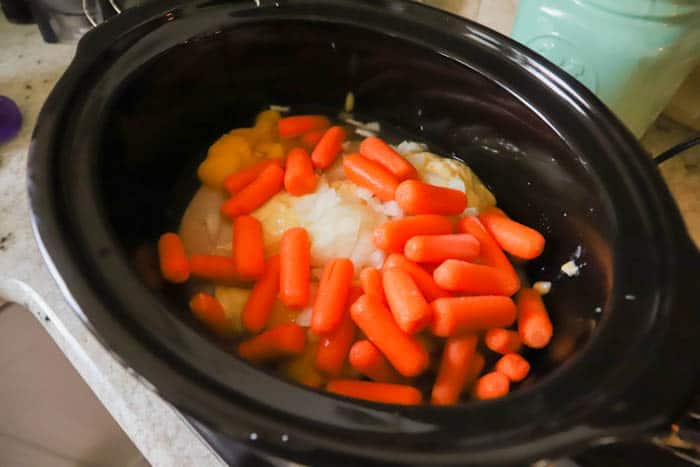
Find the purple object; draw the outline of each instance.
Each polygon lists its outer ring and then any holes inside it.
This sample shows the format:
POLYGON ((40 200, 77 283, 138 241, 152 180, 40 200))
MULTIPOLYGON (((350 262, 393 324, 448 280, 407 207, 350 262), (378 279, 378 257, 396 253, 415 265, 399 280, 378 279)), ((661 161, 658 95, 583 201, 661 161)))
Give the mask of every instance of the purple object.
POLYGON ((10 140, 18 134, 22 124, 22 117, 19 109, 13 100, 8 97, 0 95, 0 144, 10 140))

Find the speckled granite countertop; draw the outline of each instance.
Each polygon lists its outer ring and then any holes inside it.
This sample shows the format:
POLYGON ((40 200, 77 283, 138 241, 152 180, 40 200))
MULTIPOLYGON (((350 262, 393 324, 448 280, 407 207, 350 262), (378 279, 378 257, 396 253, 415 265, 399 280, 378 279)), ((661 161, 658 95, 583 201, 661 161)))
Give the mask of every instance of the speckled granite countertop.
MULTIPOLYGON (((182 416, 118 363, 96 340, 69 307, 41 258, 32 234, 26 186, 26 159, 32 128, 44 100, 74 54, 75 46, 45 44, 34 26, 11 26, 0 15, 0 93, 13 98, 19 105, 25 120, 21 135, 0 148, 0 304, 4 300, 17 302, 25 306, 36 316, 105 406, 153 466, 224 466, 223 462, 196 433, 182 416)), ((695 242, 700 246, 700 147, 664 164, 661 170, 678 202, 695 242)), ((643 143, 653 155, 688 137, 693 132, 662 117, 644 138, 643 143)))

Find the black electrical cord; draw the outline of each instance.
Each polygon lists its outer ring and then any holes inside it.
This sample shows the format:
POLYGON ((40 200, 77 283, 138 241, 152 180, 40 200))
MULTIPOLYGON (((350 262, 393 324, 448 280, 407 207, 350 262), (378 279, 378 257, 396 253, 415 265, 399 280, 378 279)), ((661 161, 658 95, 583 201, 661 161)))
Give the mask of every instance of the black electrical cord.
POLYGON ((700 144, 700 135, 695 136, 695 137, 674 146, 660 154, 653 159, 657 165, 662 163, 668 160, 682 152, 696 145, 700 144))

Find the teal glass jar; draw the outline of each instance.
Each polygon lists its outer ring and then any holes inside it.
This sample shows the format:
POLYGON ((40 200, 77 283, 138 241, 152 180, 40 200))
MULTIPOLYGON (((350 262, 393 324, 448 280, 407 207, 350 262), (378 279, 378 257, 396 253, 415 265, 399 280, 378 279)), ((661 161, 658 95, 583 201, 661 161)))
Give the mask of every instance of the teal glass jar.
POLYGON ((581 81, 608 105, 636 136, 641 136, 661 112, 685 78, 700 60, 700 0, 520 0, 512 34, 513 38, 541 54, 581 81))

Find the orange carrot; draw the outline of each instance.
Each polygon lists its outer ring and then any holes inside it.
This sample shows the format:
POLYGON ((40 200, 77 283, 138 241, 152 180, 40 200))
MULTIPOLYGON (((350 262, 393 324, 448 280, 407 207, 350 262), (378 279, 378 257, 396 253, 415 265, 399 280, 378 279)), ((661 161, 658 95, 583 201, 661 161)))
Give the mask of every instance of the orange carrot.
POLYGON ((498 360, 495 365, 494 370, 507 376, 510 381, 515 382, 519 382, 526 378, 530 370, 530 363, 523 357, 516 353, 508 353, 498 360))
POLYGON ((234 195, 221 206, 221 212, 225 215, 232 219, 241 214, 248 214, 264 204, 268 200, 282 189, 284 181, 284 170, 277 165, 273 164, 263 170, 257 178, 240 191, 234 195))
POLYGON ((242 322, 245 329, 252 333, 258 333, 264 328, 273 309, 276 301, 279 290, 280 282, 280 260, 279 256, 273 256, 267 260, 263 274, 256 283, 250 294, 242 313, 242 322))
POLYGON ((259 220, 251 216, 243 215, 236 218, 233 225, 233 257, 236 271, 241 278, 245 280, 257 279, 262 275, 265 265, 263 246, 263 237, 262 226, 259 220))
POLYGON ((473 295, 502 295, 509 296, 518 291, 519 281, 515 281, 508 273, 495 267, 480 265, 459 260, 448 259, 434 270, 433 276, 437 285, 446 290, 460 292, 473 295))
POLYGON ((408 272, 399 268, 383 269, 382 280, 387 302, 396 322, 401 330, 409 334, 415 334, 425 328, 429 323, 432 317, 432 309, 425 299, 417 285, 408 272))
POLYGON ((545 239, 538 231, 512 220, 500 209, 493 207, 479 214, 479 218, 482 223, 498 243, 502 249, 515 256, 524 259, 534 259, 542 253, 545 245, 545 239))
POLYGON ((359 286, 353 284, 350 288, 348 295, 347 305, 348 309, 355 301, 361 297, 364 293, 363 289, 359 286))
POLYGON ((234 332, 233 322, 228 318, 222 306, 216 298, 206 293, 201 292, 195 295, 190 301, 190 308, 194 315, 208 327, 218 335, 222 337, 231 337, 234 332))
POLYGON ((376 268, 367 267, 362 270, 360 274, 360 283, 365 294, 366 294, 383 302, 386 302, 382 281, 382 273, 376 268))
POLYGON ((279 247, 281 268, 280 273, 280 300, 289 307, 302 308, 308 305, 309 299, 310 267, 310 243, 308 234, 304 228, 297 227, 286 230, 282 236, 279 247))
POLYGON ((311 322, 311 330, 317 334, 322 335, 334 332, 341 323, 347 307, 348 295, 353 280, 354 270, 352 261, 346 258, 337 258, 328 262, 325 266, 319 284, 316 300, 313 306, 311 322))
POLYGON ((447 217, 435 215, 418 215, 390 221, 389 221, 376 228, 373 235, 375 245, 379 248, 385 251, 396 252, 402 252, 407 241, 411 238, 417 235, 433 235, 448 234, 452 233, 452 221, 447 217))
POLYGON ((371 379, 378 382, 393 383, 397 383, 401 381, 400 375, 391 367, 389 363, 376 346, 367 340, 361 340, 354 343, 351 348, 349 354, 349 360, 354 369, 371 379))
POLYGON ((267 168, 272 165, 276 165, 283 169, 282 160, 265 160, 252 166, 240 170, 227 177, 224 182, 224 187, 229 193, 234 194, 246 187, 257 178, 267 168))
POLYGON ((474 383, 480 375, 485 365, 485 359, 481 353, 477 352, 476 351, 471 361, 469 369, 465 378, 464 387, 465 390, 470 389, 474 383))
POLYGON ((473 397, 478 400, 483 400, 499 398, 507 395, 510 389, 510 383, 507 377, 501 373, 497 372, 492 372, 484 375, 477 380, 472 390, 473 397))
POLYGON ((311 131, 319 130, 323 130, 330 125, 328 120, 325 116, 317 115, 299 115, 282 118, 278 121, 278 133, 281 138, 291 138, 300 136, 311 131))
POLYGON ((323 130, 315 130, 304 134, 301 138, 301 143, 309 150, 313 150, 326 132, 323 130))
POLYGON ((397 371, 404 376, 409 377, 416 376, 424 371, 429 363, 429 356, 426 350, 416 338, 401 331, 388 308, 379 301, 363 294, 352 306, 351 311, 352 319, 372 343, 376 345, 397 371))
POLYGON ((219 283, 229 283, 238 279, 238 275, 236 269, 234 260, 230 257, 195 254, 190 257, 190 263, 191 273, 193 276, 219 283))
POLYGON ((478 296, 476 297, 454 297, 437 299, 432 304, 434 315, 432 326, 432 331, 436 336, 447 337, 466 332, 477 332, 496 327, 503 327, 510 326, 516 319, 516 308, 514 303, 510 298, 501 296, 478 296))
POLYGON ((294 323, 288 323, 273 327, 260 334, 240 343, 238 347, 239 354, 243 359, 254 362, 260 363, 296 355, 300 355, 304 350, 306 337, 306 333, 305 329, 294 323))
POLYGON ((393 253, 386 259, 383 267, 386 269, 395 268, 399 268, 409 273, 416 284, 427 301, 431 302, 439 298, 451 296, 448 292, 440 288, 435 282, 432 275, 415 263, 408 260, 401 254, 393 253))
POLYGON ((521 346, 521 342, 517 332, 501 328, 493 328, 488 330, 484 336, 485 346, 494 352, 502 354, 514 353, 518 352, 521 346))
POLYGON ((447 340, 444 346, 441 362, 437 377, 432 390, 432 403, 436 405, 447 405, 456 403, 459 399, 468 375, 475 352, 477 340, 476 334, 469 334, 464 336, 452 337, 447 340))
POLYGON ((331 333, 320 338, 316 356, 316 368, 332 376, 337 376, 341 371, 348 357, 348 354, 354 338, 355 330, 355 326, 347 309, 344 309, 340 325, 331 333))
POLYGON ((312 152, 311 158, 315 167, 319 169, 324 169, 329 167, 333 162, 342 149, 342 144, 346 137, 346 132, 344 128, 340 126, 333 126, 326 131, 312 152))
POLYGON ((406 242, 404 249, 405 256, 410 260, 422 263, 426 262, 431 263, 441 262, 447 259, 458 259, 466 261, 472 261, 478 257, 480 249, 479 241, 473 236, 469 234, 448 234, 444 235, 421 235, 415 236, 406 242))
POLYGON ((390 201, 394 199, 394 193, 398 185, 398 181, 395 176, 379 164, 368 159, 358 154, 351 154, 343 158, 343 167, 345 175, 350 181, 359 186, 367 189, 383 201, 390 201))
POLYGON ((540 295, 531 288, 522 288, 516 297, 516 301, 518 309, 518 332, 521 340, 526 346, 534 348, 542 348, 548 344, 553 334, 553 328, 551 320, 540 295))
POLYGON ((497 243, 476 216, 466 216, 458 221, 457 226, 458 230, 462 232, 469 233, 478 239, 480 247, 479 263, 505 270, 513 279, 519 281, 518 277, 511 263, 497 243))
POLYGON ((408 385, 394 384, 353 380, 334 380, 327 383, 326 390, 332 393, 381 403, 407 405, 415 405, 420 404, 422 399, 421 394, 416 388, 408 385))
POLYGON ((457 215, 462 213, 467 208, 467 198, 465 193, 461 191, 453 189, 431 185, 415 180, 405 180, 396 188, 395 199, 404 212, 411 214, 424 214, 457 215))
POLYGON ((190 275, 190 265, 185 252, 184 246, 179 236, 174 233, 165 233, 160 238, 158 242, 158 249, 161 274, 167 280, 174 283, 182 283, 187 281, 190 275))
POLYGON ((287 192, 294 196, 301 196, 312 192, 316 189, 317 178, 310 158, 306 150, 302 148, 294 148, 287 155, 286 169, 284 177, 284 185, 287 192))
POLYGON ((403 157, 390 146, 381 139, 377 137, 368 137, 360 144, 360 154, 368 159, 380 164, 390 172, 400 181, 412 178, 417 178, 417 173, 415 168, 403 157))

